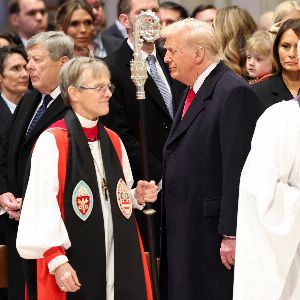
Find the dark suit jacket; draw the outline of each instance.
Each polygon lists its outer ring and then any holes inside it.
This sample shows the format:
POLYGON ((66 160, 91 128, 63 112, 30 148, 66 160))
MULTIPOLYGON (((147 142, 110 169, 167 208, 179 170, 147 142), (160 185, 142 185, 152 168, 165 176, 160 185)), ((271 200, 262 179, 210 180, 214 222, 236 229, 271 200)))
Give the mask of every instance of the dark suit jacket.
MULTIPOLYGON (((12 124, 9 130, 9 138, 4 145, 4 149, 0 156, 0 194, 7 192, 11 192, 17 197, 22 197, 24 188, 23 184, 27 163, 32 149, 39 135, 54 122, 63 118, 66 109, 63 103, 62 97, 58 96, 46 111, 36 126, 28 136, 26 136, 26 131, 30 122, 41 99, 41 94, 34 90, 25 95, 20 102, 14 114, 12 124)), ((13 220, 8 220, 7 238, 8 254, 8 268, 9 300, 19 300, 24 298, 24 278, 21 265, 21 260, 16 250, 16 238, 18 222, 13 220)))
POLYGON ((281 101, 285 100, 289 100, 294 98, 293 96, 285 84, 282 78, 281 74, 273 76, 272 76, 265 80, 259 83, 252 85, 252 87, 258 96, 261 102, 263 109, 264 110, 268 108, 270 106, 281 101))
MULTIPOLYGON (((130 62, 133 57, 133 52, 125 40, 121 47, 112 55, 104 59, 110 69, 112 78, 110 79, 116 88, 110 102, 110 111, 104 123, 119 134, 126 148, 129 158, 135 182, 143 178, 141 149, 139 125, 140 118, 139 111, 139 100, 136 99, 136 87, 131 79, 130 66, 130 62)), ((155 83, 149 74, 145 84, 145 92, 146 96, 145 103, 145 130, 149 177, 148 178, 157 182, 162 178, 162 154, 164 145, 171 128, 172 120, 162 97, 155 83)), ((175 112, 179 102, 180 95, 183 89, 183 85, 171 79, 167 68, 164 64, 162 54, 157 47, 157 57, 165 73, 167 79, 170 85, 173 97, 174 110, 175 112)), ((136 212, 145 246, 147 249, 146 226, 144 223, 145 216, 136 212)), ((159 218, 160 200, 155 203, 158 213, 156 219, 157 233, 158 235, 160 224, 159 218)))
MULTIPOLYGON (((239 180, 243 165, 250 149, 250 144, 255 125, 261 111, 258 98, 247 83, 227 67, 221 61, 205 80, 198 92, 184 118, 181 120, 184 102, 182 100, 164 150, 164 180, 162 250, 161 273, 163 299, 178 299, 232 300, 233 271, 229 271, 222 265, 219 254, 222 235, 235 236, 238 200, 239 180)), ((186 90, 183 99, 188 95, 186 90)))
POLYGON ((119 49, 123 42, 124 41, 120 39, 112 36, 110 36, 104 33, 101 34, 103 45, 107 53, 107 55, 109 55, 116 51, 118 49, 119 49))
POLYGON ((110 26, 105 30, 104 29, 103 34, 106 34, 104 35, 115 37, 119 39, 123 42, 124 40, 124 38, 122 34, 119 30, 115 23, 114 24, 110 26))
MULTIPOLYGON (((6 134, 12 120, 12 114, 7 105, 3 99, 0 94, 0 150, 3 146, 3 144, 6 139, 6 134)), ((7 226, 7 220, 6 216, 2 215, 1 217, 0 215, 0 244, 5 244, 5 233, 7 226)))
POLYGON ((6 137, 6 134, 12 120, 12 114, 7 105, 1 96, 0 94, 0 145, 2 145, 3 144, 6 137))

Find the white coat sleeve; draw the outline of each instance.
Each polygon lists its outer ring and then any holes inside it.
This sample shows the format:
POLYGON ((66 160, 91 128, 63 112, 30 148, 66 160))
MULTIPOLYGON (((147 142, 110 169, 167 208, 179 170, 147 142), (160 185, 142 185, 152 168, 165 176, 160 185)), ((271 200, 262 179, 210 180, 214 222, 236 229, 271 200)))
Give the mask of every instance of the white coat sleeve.
POLYGON ((17 249, 21 257, 28 259, 34 259, 43 258, 43 253, 49 249, 58 246, 68 249, 71 245, 65 225, 61 217, 61 213, 58 205, 57 196, 59 188, 58 173, 58 150, 55 138, 50 132, 43 132, 37 141, 32 154, 30 175, 23 203, 16 242, 17 249))

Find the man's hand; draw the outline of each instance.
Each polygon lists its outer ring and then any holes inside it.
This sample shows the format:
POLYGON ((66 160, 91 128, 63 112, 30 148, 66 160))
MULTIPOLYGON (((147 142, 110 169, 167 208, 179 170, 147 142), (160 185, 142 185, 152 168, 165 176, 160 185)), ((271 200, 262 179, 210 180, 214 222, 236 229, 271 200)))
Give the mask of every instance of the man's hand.
POLYGON ((22 202, 22 198, 15 198, 15 197, 12 193, 8 192, 1 195, 0 196, 0 206, 6 211, 9 216, 10 220, 11 219, 19 220, 20 216, 20 210, 22 202))
POLYGON ((229 270, 231 270, 231 265, 232 267, 235 263, 235 255, 236 239, 233 237, 223 237, 222 244, 221 242, 220 252, 221 260, 225 267, 229 270))
POLYGON ((79 290, 81 285, 79 281, 75 271, 71 266, 69 263, 65 263, 57 268, 54 273, 57 285, 63 292, 75 292, 79 290))
POLYGON ((142 205, 146 203, 144 202, 155 202, 157 199, 158 189, 154 181, 149 181, 151 182, 139 180, 141 181, 138 181, 135 192, 135 198, 137 199, 138 203, 142 205))

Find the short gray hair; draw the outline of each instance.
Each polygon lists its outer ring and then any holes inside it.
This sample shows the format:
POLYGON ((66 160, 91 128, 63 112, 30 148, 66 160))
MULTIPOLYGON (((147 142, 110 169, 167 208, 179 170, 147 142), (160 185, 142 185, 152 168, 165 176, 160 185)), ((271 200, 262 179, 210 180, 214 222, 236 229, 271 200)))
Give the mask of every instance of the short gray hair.
POLYGON ((64 100, 65 106, 70 106, 70 100, 68 92, 68 89, 71 85, 77 89, 79 89, 82 84, 85 75, 85 71, 88 70, 92 76, 107 76, 110 80, 110 74, 109 70, 107 66, 104 62, 100 60, 95 58, 83 57, 75 57, 63 65, 61 69, 59 78, 61 94, 64 100))
POLYGON ((203 48, 206 50, 206 54, 209 60, 213 62, 218 61, 220 58, 219 48, 220 50, 220 44, 217 37, 212 25, 207 22, 197 20, 193 18, 188 18, 175 22, 164 28, 161 32, 162 38, 175 37, 180 37, 185 45, 188 47, 203 48))
POLYGON ((37 45, 44 45, 48 51, 50 56, 52 60, 56 61, 65 56, 71 59, 73 56, 74 46, 74 42, 72 38, 62 32, 54 31, 49 31, 47 32, 42 32, 35 35, 29 39, 27 44, 26 49, 27 50, 37 45))

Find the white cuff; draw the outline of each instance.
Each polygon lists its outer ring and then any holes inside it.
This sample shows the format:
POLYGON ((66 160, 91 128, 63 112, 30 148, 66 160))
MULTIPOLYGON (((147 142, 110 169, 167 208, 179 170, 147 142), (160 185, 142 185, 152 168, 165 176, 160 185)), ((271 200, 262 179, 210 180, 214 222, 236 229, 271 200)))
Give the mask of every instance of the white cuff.
POLYGON ((1 207, 0 208, 0 215, 2 215, 6 213, 5 209, 1 207))
POLYGON ((48 263, 48 267, 50 274, 54 274, 54 272, 58 267, 67 262, 68 262, 68 258, 64 255, 61 255, 57 256, 48 263))
POLYGON ((236 237, 235 236, 231 236, 223 235, 223 237, 227 238, 236 239, 236 237))
POLYGON ((145 204, 139 204, 136 198, 135 197, 135 189, 136 188, 130 190, 131 199, 132 199, 133 208, 141 210, 145 207, 145 204))

